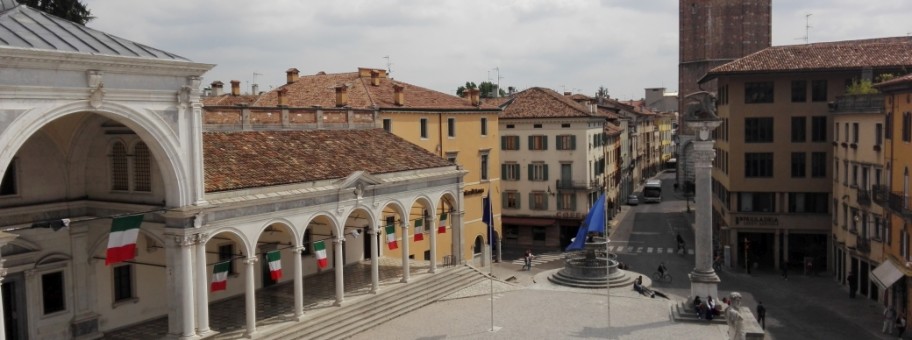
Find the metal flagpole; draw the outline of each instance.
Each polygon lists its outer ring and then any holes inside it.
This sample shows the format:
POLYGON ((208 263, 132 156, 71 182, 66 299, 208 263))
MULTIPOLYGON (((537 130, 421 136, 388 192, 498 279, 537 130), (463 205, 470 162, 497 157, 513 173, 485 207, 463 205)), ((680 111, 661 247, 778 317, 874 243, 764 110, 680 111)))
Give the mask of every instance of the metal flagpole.
POLYGON ((605 199, 603 202, 605 214, 605 231, 604 235, 606 247, 606 279, 607 323, 607 327, 610 331, 611 324, 610 293, 610 266, 609 243, 609 227, 610 223, 608 217, 608 209, 607 202, 608 198, 609 180, 607 173, 607 165, 608 161, 607 152, 607 148, 603 144, 603 153, 607 155, 604 157, 606 164, 604 165, 605 171, 604 170, 605 179, 603 195, 605 195, 605 199))
POLYGON ((491 306, 491 327, 490 332, 496 332, 499 328, 494 325, 494 286, 493 261, 491 257, 493 254, 493 230, 494 218, 491 185, 489 181, 487 201, 486 205, 483 209, 483 214, 487 214, 483 220, 487 219, 487 224, 486 226, 488 233, 489 252, 485 260, 489 261, 490 298, 491 306))

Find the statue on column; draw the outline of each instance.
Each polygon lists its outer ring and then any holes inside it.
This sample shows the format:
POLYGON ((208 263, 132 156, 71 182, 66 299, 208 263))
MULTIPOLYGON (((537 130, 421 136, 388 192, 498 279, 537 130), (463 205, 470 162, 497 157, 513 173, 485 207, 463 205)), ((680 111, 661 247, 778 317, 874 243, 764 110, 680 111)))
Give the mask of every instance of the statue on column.
POLYGON ((741 314, 741 295, 737 292, 733 292, 730 296, 730 304, 725 311, 726 320, 729 327, 728 331, 729 339, 734 340, 739 340, 744 339, 743 330, 743 317, 741 314))

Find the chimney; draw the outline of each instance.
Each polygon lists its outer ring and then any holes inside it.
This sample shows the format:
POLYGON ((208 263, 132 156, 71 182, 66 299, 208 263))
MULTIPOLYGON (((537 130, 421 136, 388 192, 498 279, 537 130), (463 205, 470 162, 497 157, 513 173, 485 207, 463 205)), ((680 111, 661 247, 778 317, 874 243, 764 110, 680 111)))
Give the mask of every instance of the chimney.
POLYGON ((231 82, 231 86, 232 96, 239 96, 240 94, 240 81, 236 80, 232 80, 231 82))
POLYGON ((297 81, 299 77, 299 70, 295 68, 291 68, 286 71, 287 84, 289 84, 293 83, 297 81))
POLYGON ((374 86, 379 86, 380 84, 380 72, 377 70, 371 70, 370 74, 371 76, 371 85, 374 86))
POLYGON ((344 84, 335 86, 336 100, 336 107, 343 107, 349 105, 348 100, 349 100, 348 93, 348 86, 344 84))
POLYGON ((223 82, 219 81, 215 81, 211 83, 212 95, 215 96, 221 96, 223 93, 223 82))
POLYGON ((566 91, 567 92, 563 92, 564 96, 571 96, 572 94, 572 92, 566 91))
POLYGON ((258 95, 259 93, 259 91, 258 84, 252 84, 251 90, 253 95, 258 95))
POLYGON ((287 94, 288 90, 286 88, 282 88, 277 91, 278 99, 278 106, 288 106, 288 101, 287 94))
POLYGON ((400 106, 401 106, 405 105, 404 96, 404 86, 403 86, 399 84, 393 84, 394 94, 394 104, 400 106))
POLYGON ((466 92, 468 92, 468 98, 472 106, 479 106, 480 104, 480 90, 476 89, 467 89, 466 92))

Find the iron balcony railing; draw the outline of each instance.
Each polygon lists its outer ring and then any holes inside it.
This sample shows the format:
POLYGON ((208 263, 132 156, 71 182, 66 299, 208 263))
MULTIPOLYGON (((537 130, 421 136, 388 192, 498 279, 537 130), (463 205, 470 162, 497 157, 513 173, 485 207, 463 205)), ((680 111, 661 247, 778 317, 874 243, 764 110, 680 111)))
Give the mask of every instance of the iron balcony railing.
POLYGON ((885 206, 888 199, 888 190, 886 185, 873 185, 871 190, 872 194, 872 198, 873 202, 879 205, 885 206))
POLYGON ((856 250, 859 252, 865 253, 869 253, 870 251, 870 240, 865 237, 861 235, 857 235, 859 236, 856 236, 856 250))
POLYGON ((909 197, 904 195, 902 192, 889 192, 889 199, 888 208, 893 212, 899 215, 906 217, 912 217, 912 210, 910 210, 908 205, 909 197))
POLYGON ((558 190, 571 191, 585 191, 590 189, 590 182, 588 181, 556 180, 556 186, 558 190))
POLYGON ((850 95, 838 96, 835 101, 829 103, 829 111, 835 113, 879 113, 884 112, 884 94, 865 94, 863 95, 850 95))
POLYGON ((871 204, 872 200, 871 195, 871 191, 862 189, 863 188, 858 188, 856 192, 856 200, 859 205, 869 206, 871 204))

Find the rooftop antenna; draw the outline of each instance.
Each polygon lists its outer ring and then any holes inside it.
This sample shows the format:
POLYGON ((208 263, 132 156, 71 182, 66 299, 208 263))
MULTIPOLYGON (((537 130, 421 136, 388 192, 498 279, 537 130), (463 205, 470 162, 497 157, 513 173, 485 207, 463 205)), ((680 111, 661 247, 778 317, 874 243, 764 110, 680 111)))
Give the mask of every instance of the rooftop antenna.
POLYGON ((387 73, 388 75, 391 74, 391 67, 392 63, 390 61, 390 57, 387 55, 382 58, 386 59, 387 73))
POLYGON ((809 30, 812 26, 809 25, 809 19, 812 14, 813 13, 809 13, 805 15, 806 19, 806 28, 805 26, 806 33, 804 37, 805 43, 806 44, 810 43, 809 42, 809 30))
POLYGON ((496 71, 497 85, 495 96, 496 97, 500 97, 500 80, 504 78, 500 76, 499 67, 496 67, 492 70, 496 71))

